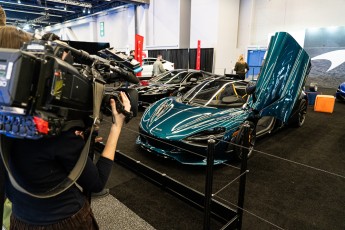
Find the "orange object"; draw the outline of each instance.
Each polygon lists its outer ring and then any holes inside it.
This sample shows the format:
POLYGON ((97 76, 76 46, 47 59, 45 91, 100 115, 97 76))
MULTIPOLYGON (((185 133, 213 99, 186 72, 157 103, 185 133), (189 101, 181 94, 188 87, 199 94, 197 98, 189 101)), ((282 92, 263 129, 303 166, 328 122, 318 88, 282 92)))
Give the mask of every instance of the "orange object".
POLYGON ((332 113, 334 109, 335 99, 335 97, 330 95, 317 95, 316 98, 314 106, 314 111, 321 112, 323 112, 332 113))

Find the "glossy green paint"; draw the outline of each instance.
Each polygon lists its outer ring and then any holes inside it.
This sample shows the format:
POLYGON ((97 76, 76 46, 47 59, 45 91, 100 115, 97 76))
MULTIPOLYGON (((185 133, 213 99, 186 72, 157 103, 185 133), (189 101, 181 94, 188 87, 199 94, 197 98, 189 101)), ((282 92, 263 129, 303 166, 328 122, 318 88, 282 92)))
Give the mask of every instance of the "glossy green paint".
POLYGON ((176 141, 183 139, 204 130, 211 129, 218 127, 222 127, 226 128, 227 132, 237 129, 240 124, 250 115, 249 111, 241 108, 234 108, 225 110, 216 108, 206 107, 196 107, 184 104, 176 101, 175 98, 166 98, 159 101, 152 107, 143 114, 140 126, 148 133, 158 138, 176 141))
POLYGON ((275 34, 271 39, 268 51, 267 50, 266 58, 256 85, 255 95, 256 101, 251 100, 249 104, 250 107, 259 112, 259 116, 273 116, 282 121, 286 122, 290 116, 294 105, 296 102, 301 92, 310 69, 310 59, 308 55, 305 51, 290 34, 284 32, 280 32, 275 34))
POLYGON ((148 150, 157 154, 172 158, 185 164, 204 165, 207 152, 207 146, 198 147, 186 144, 187 137, 192 137, 206 130, 211 130, 215 128, 225 128, 225 132, 216 145, 215 164, 219 164, 231 158, 229 152, 227 152, 232 135, 240 126, 245 121, 254 117, 259 118, 265 116, 273 116, 282 121, 287 122, 302 90, 305 81, 310 69, 310 59, 306 52, 300 46, 291 35, 285 32, 279 32, 272 37, 263 67, 259 78, 256 85, 256 89, 254 93, 250 98, 245 108, 235 108, 223 109, 208 107, 201 107, 193 106, 179 102, 174 98, 164 98, 149 107, 143 115, 140 124, 140 128, 148 135, 159 140, 168 142, 168 147, 156 147, 150 144, 139 136, 136 143, 148 150), (191 158, 186 156, 189 152, 193 153, 191 158))

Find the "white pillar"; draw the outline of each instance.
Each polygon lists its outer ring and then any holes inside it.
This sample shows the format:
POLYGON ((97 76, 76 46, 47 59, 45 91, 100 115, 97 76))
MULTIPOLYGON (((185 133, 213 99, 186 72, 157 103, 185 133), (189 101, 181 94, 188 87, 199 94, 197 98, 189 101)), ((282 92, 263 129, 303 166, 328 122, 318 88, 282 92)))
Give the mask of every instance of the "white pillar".
POLYGON ((97 21, 95 17, 92 17, 92 19, 89 23, 89 27, 90 41, 93 42, 97 42, 97 35, 98 31, 97 26, 97 21))

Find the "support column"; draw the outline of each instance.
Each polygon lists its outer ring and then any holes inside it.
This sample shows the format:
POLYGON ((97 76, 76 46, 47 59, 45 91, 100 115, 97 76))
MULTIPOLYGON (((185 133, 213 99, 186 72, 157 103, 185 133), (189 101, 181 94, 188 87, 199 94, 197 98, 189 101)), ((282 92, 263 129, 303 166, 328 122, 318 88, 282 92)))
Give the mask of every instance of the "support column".
POLYGON ((89 22, 90 34, 89 32, 90 36, 90 41, 93 42, 97 42, 98 40, 98 35, 97 37, 98 32, 97 27, 97 21, 95 17, 93 17, 91 21, 89 22))

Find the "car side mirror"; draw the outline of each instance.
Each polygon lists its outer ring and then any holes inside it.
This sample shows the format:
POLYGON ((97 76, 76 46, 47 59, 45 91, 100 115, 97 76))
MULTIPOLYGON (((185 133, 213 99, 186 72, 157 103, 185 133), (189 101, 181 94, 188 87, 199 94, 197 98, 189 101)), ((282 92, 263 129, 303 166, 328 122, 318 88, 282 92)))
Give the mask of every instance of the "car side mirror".
POLYGON ((250 95, 254 94, 254 93, 256 89, 256 85, 252 85, 254 86, 250 86, 246 87, 246 94, 250 95))
POLYGON ((255 104, 256 100, 256 94, 255 96, 256 85, 254 85, 246 87, 246 94, 249 95, 253 95, 253 101, 255 104))

